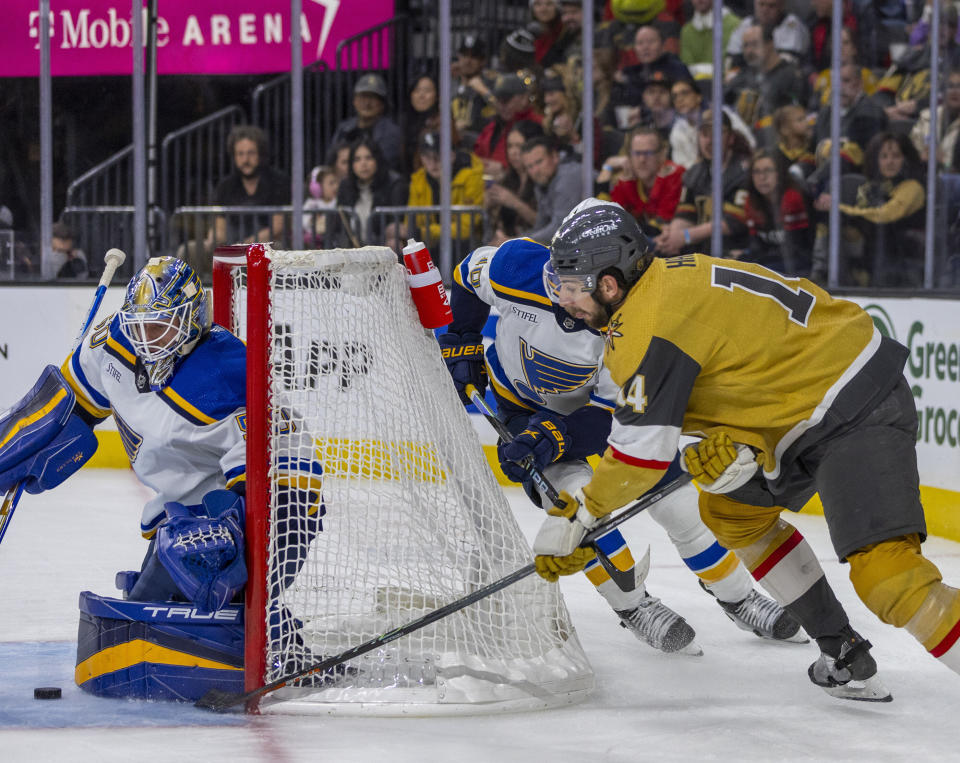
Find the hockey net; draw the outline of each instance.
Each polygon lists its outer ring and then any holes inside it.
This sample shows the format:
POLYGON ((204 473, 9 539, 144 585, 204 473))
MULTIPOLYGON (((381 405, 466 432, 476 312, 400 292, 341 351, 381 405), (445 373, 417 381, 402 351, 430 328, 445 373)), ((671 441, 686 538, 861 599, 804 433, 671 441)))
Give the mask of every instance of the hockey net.
MULTIPOLYGON (((474 430, 445 369, 434 335, 420 327, 402 269, 391 249, 371 247, 349 250, 279 252, 254 244, 244 256, 218 257, 214 266, 215 318, 247 342, 247 535, 250 581, 247 586, 246 685, 249 690, 401 626, 529 563, 533 556, 487 463, 474 430), (317 517, 278 522, 278 467, 291 459, 321 463, 324 515, 311 542, 303 544, 304 528, 316 530, 317 517), (269 584, 292 559, 306 558, 294 580, 281 590, 269 584), (280 436, 293 428, 300 437, 280 436)), ((540 708, 579 701, 593 688, 593 673, 571 625, 559 589, 533 575, 448 617, 347 663, 347 673, 319 687, 282 688, 261 704, 261 711, 352 714, 440 714, 540 708)))

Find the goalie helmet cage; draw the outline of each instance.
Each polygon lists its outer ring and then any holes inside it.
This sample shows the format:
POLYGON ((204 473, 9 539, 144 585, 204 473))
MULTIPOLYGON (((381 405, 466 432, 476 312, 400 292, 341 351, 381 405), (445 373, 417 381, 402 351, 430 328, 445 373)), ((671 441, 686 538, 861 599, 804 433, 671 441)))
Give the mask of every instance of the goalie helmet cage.
MULTIPOLYGON (((392 251, 384 247, 322 251, 279 252, 254 244, 242 255, 216 257, 214 264, 214 318, 247 342, 247 561, 245 670, 248 691, 405 624, 529 563, 531 552, 486 461, 472 425, 443 364, 435 338, 418 321, 402 267, 392 251), (308 516, 306 507, 292 507, 288 521, 277 513, 278 465, 307 461, 321 465, 324 517, 308 516), (269 585, 286 573, 283 585, 269 585)), ((533 575, 449 616, 347 663, 347 672, 319 687, 284 687, 261 700, 259 712, 400 715, 470 714, 542 708, 578 702, 593 689, 594 678, 557 587, 533 575)))

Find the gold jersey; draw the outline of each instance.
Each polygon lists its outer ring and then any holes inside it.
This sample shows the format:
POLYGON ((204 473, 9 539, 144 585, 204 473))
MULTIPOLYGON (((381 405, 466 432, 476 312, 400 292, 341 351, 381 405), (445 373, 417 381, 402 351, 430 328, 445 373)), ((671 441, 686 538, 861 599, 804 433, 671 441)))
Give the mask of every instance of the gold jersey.
POLYGON ((758 451, 766 479, 776 485, 790 449, 824 435, 841 421, 849 421, 882 393, 890 390, 902 371, 906 348, 882 338, 868 315, 854 303, 833 297, 808 279, 786 277, 758 265, 695 254, 654 260, 606 328, 605 363, 620 389, 609 446, 586 494, 590 509, 601 516, 637 497, 655 484, 676 453, 681 435, 704 436, 714 431, 726 431, 734 441, 748 444, 758 451))

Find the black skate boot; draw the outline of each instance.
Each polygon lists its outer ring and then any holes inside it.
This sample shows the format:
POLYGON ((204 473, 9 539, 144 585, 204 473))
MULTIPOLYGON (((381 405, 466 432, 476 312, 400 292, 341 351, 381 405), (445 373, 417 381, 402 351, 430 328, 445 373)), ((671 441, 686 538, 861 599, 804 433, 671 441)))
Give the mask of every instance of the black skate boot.
POLYGON ((837 636, 817 638, 821 651, 820 658, 807 669, 810 680, 831 695, 839 698, 863 701, 886 702, 892 701, 893 697, 877 675, 877 664, 869 652, 872 645, 848 625, 837 636))

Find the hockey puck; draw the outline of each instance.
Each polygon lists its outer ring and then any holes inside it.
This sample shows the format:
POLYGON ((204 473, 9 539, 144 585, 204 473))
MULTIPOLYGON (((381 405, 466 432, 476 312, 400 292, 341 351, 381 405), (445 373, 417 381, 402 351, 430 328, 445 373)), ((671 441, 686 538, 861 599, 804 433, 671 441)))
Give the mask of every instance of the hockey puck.
POLYGON ((62 695, 61 688, 59 687, 38 687, 34 689, 34 699, 60 699, 62 695))

